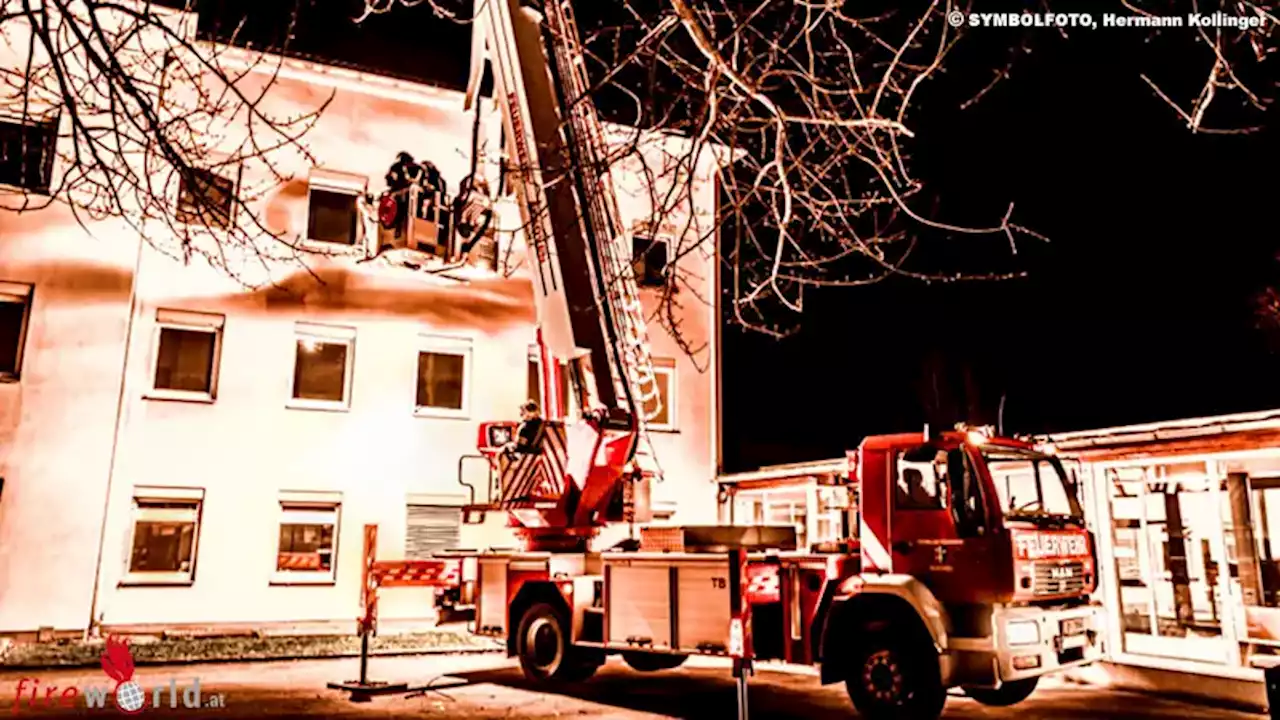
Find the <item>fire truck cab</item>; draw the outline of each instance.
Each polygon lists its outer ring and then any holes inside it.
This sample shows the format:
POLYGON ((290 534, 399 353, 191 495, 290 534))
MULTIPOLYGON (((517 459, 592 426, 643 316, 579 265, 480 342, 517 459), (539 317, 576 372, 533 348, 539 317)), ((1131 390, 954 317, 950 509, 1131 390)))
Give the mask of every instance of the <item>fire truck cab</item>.
POLYGON ((858 568, 835 573, 821 629, 819 657, 824 682, 846 681, 853 703, 872 717, 889 711, 882 702, 905 684, 918 696, 910 704, 927 715, 935 703, 940 713, 947 687, 957 687, 984 704, 1011 705, 1032 694, 1041 675, 1099 660, 1105 650, 1101 609, 1089 599, 1096 586, 1096 550, 1071 479, 1052 449, 1013 439, 998 438, 983 428, 962 428, 931 438, 922 433, 869 437, 850 456, 850 480, 856 487, 858 568))

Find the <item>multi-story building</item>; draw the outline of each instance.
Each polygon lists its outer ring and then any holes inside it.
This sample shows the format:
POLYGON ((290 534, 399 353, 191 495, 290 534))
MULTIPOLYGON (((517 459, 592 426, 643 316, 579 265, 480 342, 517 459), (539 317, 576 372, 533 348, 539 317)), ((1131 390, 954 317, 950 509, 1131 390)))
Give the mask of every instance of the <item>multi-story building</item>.
MULTIPOLYGON (((61 204, 26 213, 0 213, 0 635, 81 634, 92 628, 352 623, 358 614, 362 525, 378 523, 380 557, 414 557, 446 547, 502 545, 507 532, 499 517, 478 528, 462 527, 459 508, 469 497, 459 475, 460 457, 474 453, 478 422, 514 418, 522 400, 538 396, 533 289, 513 200, 499 199, 491 244, 481 263, 438 274, 430 261, 416 269, 377 258, 377 221, 367 206, 399 150, 434 162, 451 189, 472 171, 473 118, 459 93, 315 63, 276 58, 269 63, 272 108, 283 116, 333 95, 304 141, 315 162, 301 161, 261 199, 260 214, 273 231, 302 238, 300 259, 263 262, 253 290, 197 257, 185 263, 157 250, 167 238, 144 237, 120 220, 103 219, 83 228, 61 204)), ((652 223, 644 175, 620 166, 614 173, 626 222, 644 235, 634 241, 645 306, 655 312, 666 287, 678 282, 675 317, 681 342, 655 324, 650 331, 665 407, 651 428, 664 479, 651 492, 658 520, 713 522, 716 457, 716 261, 711 231, 715 199, 712 159, 704 154, 691 166, 691 194, 666 223, 652 223)), ((272 180, 249 165, 197 186, 175 188, 177 223, 227 223, 231 212, 183 212, 193 192, 272 180)), ((384 593, 380 615, 390 620, 428 618, 434 613, 428 590, 400 589, 384 593)), ((690 149, 683 139, 647 135, 631 161, 662 164, 690 149)), ((0 183, 38 192, 49 181, 0 158, 0 183)), ((0 121, 0 156, 29 142, 41 129, 0 121)), ((244 82, 262 82, 250 53, 219 46, 223 64, 243 59, 244 82)), ((496 156, 498 116, 490 101, 479 148, 496 156)), ((204 207, 228 201, 225 194, 203 196, 204 207)), ((59 160, 40 166, 57 174, 59 160)))

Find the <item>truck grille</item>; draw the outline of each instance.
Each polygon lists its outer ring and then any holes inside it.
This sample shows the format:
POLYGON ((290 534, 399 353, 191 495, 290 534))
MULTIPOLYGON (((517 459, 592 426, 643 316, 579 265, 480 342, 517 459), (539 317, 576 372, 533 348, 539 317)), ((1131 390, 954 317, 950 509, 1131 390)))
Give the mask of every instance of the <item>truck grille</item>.
POLYGON ((1034 595, 1054 595, 1073 594, 1082 592, 1085 588, 1084 567, 1082 562, 1067 562, 1065 563, 1037 563, 1035 567, 1032 587, 1034 595))

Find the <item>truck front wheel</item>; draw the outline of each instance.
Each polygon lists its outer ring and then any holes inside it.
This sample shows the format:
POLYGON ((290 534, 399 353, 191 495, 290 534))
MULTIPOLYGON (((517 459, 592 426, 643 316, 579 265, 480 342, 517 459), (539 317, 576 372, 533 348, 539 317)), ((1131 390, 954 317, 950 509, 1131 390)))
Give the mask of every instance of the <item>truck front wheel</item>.
POLYGON ((885 634, 877 633, 860 638, 853 651, 852 663, 846 685, 849 696, 860 715, 871 720, 906 718, 914 720, 934 720, 941 715, 946 699, 946 689, 942 686, 938 661, 933 648, 919 645, 906 638, 895 638, 885 634))
POLYGON ((986 706, 1001 707, 1011 706, 1021 702, 1029 697, 1037 687, 1038 681, 1036 677, 1002 683, 999 689, 981 688, 964 688, 965 695, 986 706))
POLYGON ((600 654, 583 648, 574 647, 570 640, 569 623, 564 613, 552 605, 545 603, 538 603, 525 612, 520 623, 517 638, 517 653, 523 672, 529 679, 539 682, 551 681, 574 682, 585 680, 592 676, 604 661, 600 654))

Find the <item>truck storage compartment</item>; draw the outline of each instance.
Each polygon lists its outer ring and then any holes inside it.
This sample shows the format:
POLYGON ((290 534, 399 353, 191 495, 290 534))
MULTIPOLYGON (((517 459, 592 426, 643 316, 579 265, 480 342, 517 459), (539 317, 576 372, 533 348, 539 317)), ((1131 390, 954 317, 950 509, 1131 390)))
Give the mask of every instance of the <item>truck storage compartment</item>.
POLYGON ((605 620, 608 630, 607 644, 612 647, 661 650, 687 654, 724 654, 727 650, 731 608, 728 559, 715 557, 651 555, 647 557, 605 558, 605 620))
POLYGON ((506 622, 507 614, 508 560, 504 558, 487 559, 482 557, 478 562, 478 591, 476 615, 476 625, 478 634, 492 634, 501 635, 507 633, 506 622))
POLYGON ((671 590, 669 565, 664 563, 632 561, 605 562, 607 642, 611 645, 642 648, 667 649, 671 647, 671 590))
POLYGON ((704 561, 679 563, 674 569, 677 590, 676 603, 676 628, 677 634, 675 645, 679 650, 690 654, 727 652, 727 641, 731 615, 728 561, 704 561))

